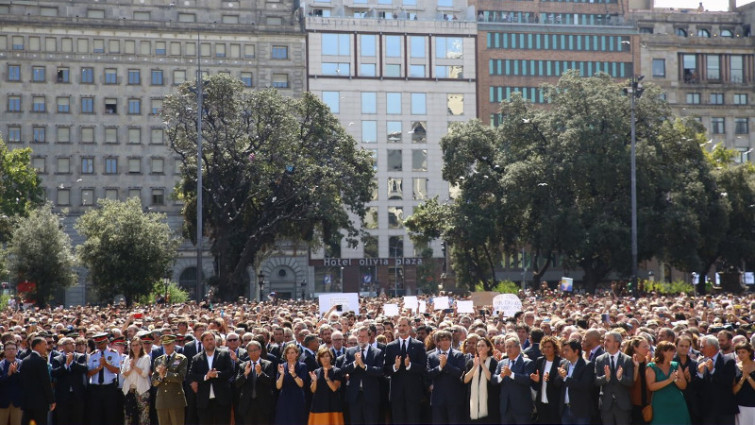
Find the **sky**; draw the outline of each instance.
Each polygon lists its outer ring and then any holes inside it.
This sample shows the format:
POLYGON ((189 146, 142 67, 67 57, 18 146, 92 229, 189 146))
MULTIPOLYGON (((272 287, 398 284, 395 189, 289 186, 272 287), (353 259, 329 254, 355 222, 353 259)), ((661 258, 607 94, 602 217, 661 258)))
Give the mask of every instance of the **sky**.
MULTIPOLYGON (((701 0, 655 0, 655 7, 690 8, 695 10, 698 6, 701 0)), ((728 8, 728 0, 702 0, 703 5, 706 10, 713 11, 726 11, 728 8)), ((741 6, 753 2, 754 0, 737 0, 737 6, 741 6)))

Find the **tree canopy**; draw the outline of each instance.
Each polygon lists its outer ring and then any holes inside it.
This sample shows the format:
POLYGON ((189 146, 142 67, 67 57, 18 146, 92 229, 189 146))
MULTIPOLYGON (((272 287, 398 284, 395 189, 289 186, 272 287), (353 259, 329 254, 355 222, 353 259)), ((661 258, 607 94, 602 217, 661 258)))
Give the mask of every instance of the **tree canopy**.
MULTIPOLYGON (((365 203, 371 199, 373 171, 370 153, 360 149, 322 102, 309 92, 299 99, 284 97, 274 90, 245 91, 241 82, 220 73, 203 82, 203 228, 211 243, 211 251, 215 258, 218 292, 226 300, 245 294, 248 270, 260 253, 286 239, 338 246, 345 236, 351 245, 357 243, 359 231, 356 221, 365 214, 365 203)), ((178 196, 185 202, 184 213, 186 235, 194 239, 196 233, 197 145, 196 82, 182 84, 176 93, 165 98, 163 115, 167 124, 167 134, 172 147, 182 160, 182 179, 177 188, 178 196)))
MULTIPOLYGON (((461 195, 439 213, 432 201, 414 212, 427 217, 412 217, 407 222, 409 229, 426 237, 439 237, 449 240, 453 252, 472 252, 476 263, 482 263, 481 251, 492 256, 485 274, 469 274, 475 268, 464 261, 456 271, 467 284, 494 279, 494 267, 502 261, 496 250, 512 253, 525 247, 533 253, 534 283, 551 267, 555 254, 563 255, 566 267, 583 269, 585 285, 591 290, 612 271, 628 277, 631 271, 630 194, 630 99, 624 91, 626 84, 614 82, 605 74, 584 78, 570 71, 555 85, 541 86, 548 104, 544 107, 533 105, 517 94, 502 104, 503 123, 496 129, 486 128, 477 120, 454 127, 441 141, 444 158, 443 178, 461 188, 461 195), (454 225, 427 226, 440 216, 454 225), (424 224, 412 228, 412 222, 424 224), (455 227, 464 224, 464 231, 455 227)), ((705 142, 704 129, 691 118, 682 120, 673 116, 658 87, 648 84, 636 107, 638 221, 639 261, 657 256, 677 264, 687 263, 696 270, 700 258, 687 247, 703 247, 708 238, 715 236, 706 226, 725 215, 718 202, 720 197, 710 163, 699 146, 705 142)))
POLYGON ((122 294, 129 306, 137 297, 151 292, 155 283, 161 279, 174 260, 179 241, 166 222, 164 214, 143 212, 140 200, 134 197, 124 202, 103 199, 98 201, 98 207, 87 212, 77 220, 76 229, 86 240, 76 248, 81 262, 89 268, 89 277, 100 296, 111 300, 117 295, 122 294))
POLYGON ((41 180, 31 165, 31 148, 15 149, 8 149, 4 141, 0 138, 0 243, 8 240, 13 230, 13 225, 19 217, 25 217, 33 209, 44 204, 44 191, 40 186, 41 180))
POLYGON ((6 253, 9 271, 19 282, 28 281, 35 284, 35 289, 29 298, 35 300, 39 307, 45 306, 56 290, 74 285, 76 281, 76 275, 73 270, 75 263, 75 258, 72 251, 70 238, 62 229, 62 225, 58 216, 52 212, 52 206, 48 203, 29 212, 28 216, 20 219, 13 231, 6 253))

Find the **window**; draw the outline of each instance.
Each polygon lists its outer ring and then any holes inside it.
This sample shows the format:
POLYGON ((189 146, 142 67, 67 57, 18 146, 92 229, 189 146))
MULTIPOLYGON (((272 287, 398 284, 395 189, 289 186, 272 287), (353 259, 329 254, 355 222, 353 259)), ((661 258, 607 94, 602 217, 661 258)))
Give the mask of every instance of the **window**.
POLYGON ((128 161, 128 172, 132 174, 137 174, 141 172, 141 162, 140 158, 129 158, 128 161))
POLYGON ((141 129, 139 128, 129 128, 128 131, 128 138, 127 143, 130 144, 141 144, 141 129))
POLYGON ((12 36, 12 50, 24 50, 24 40, 23 36, 12 36))
POLYGON ((418 78, 422 78, 426 77, 425 70, 425 65, 410 65, 409 73, 409 77, 418 78))
POLYGON ((219 58, 223 58, 226 57, 226 45, 224 44, 216 44, 215 47, 215 56, 219 58))
POLYGON ((378 229, 378 211, 377 207, 368 207, 365 216, 363 220, 364 228, 369 229, 378 229))
POLYGON ((412 143, 426 143, 427 139, 426 133, 427 123, 426 121, 414 121, 412 124, 412 128, 411 132, 412 136, 412 143))
POLYGON ((708 80, 720 80, 720 55, 707 55, 706 74, 708 80))
POLYGON ((144 40, 139 42, 139 54, 143 56, 150 56, 152 55, 151 46, 151 42, 149 41, 144 40))
POLYGON ((33 157, 32 160, 32 167, 39 173, 45 173, 46 171, 46 164, 45 157, 33 157))
POLYGON ((166 55, 167 52, 166 47, 166 43, 161 41, 157 41, 156 43, 155 41, 155 55, 162 56, 166 55))
POLYGON ((387 185, 388 193, 388 200, 403 200, 403 189, 402 178, 390 177, 389 176, 387 185))
POLYGON ((9 126, 7 132, 7 138, 9 143, 19 143, 22 141, 21 134, 21 128, 20 126, 12 125, 14 126, 9 126))
POLYGON ((69 68, 58 68, 57 71, 56 81, 59 83, 69 83, 70 81, 70 73, 69 68))
POLYGON ((377 113, 377 94, 374 92, 362 92, 361 95, 361 110, 362 114, 373 114, 377 113))
POLYGON ((73 52, 73 40, 70 38, 62 38, 61 41, 61 50, 64 52, 73 52))
POLYGON ((57 199, 56 201, 57 205, 66 206, 66 205, 70 205, 70 190, 68 189, 64 189, 58 188, 57 193, 57 199))
POLYGON ((377 143, 377 121, 366 120, 362 122, 362 143, 377 143))
POLYGON ((150 111, 151 115, 158 115, 161 113, 162 107, 162 99, 151 99, 150 102, 150 111))
POLYGON ((710 95, 710 99, 709 104, 719 105, 724 103, 724 97, 723 93, 711 93, 710 95))
POLYGON ((128 72, 128 84, 131 85, 138 85, 141 83, 140 80, 140 70, 138 69, 129 69, 128 72))
POLYGON ((184 70, 174 70, 173 73, 173 85, 178 85, 184 83, 186 80, 186 71, 184 70))
POLYGON ((90 206, 94 204, 94 189, 90 188, 83 188, 85 189, 81 189, 81 198, 82 206, 90 206))
POLYGON ((128 191, 128 197, 129 199, 134 198, 140 199, 141 201, 141 189, 137 188, 129 188, 128 191))
POLYGON ((116 84, 118 83, 117 74, 117 69, 113 68, 106 68, 105 71, 105 84, 116 84))
POLYGON ((112 200, 118 200, 118 189, 114 188, 106 188, 105 191, 105 199, 112 200))
POLYGON ((410 57, 415 58, 425 58, 425 37, 419 36, 409 36, 410 46, 410 57))
POLYGON ((117 128, 113 127, 109 127, 105 129, 105 143, 112 144, 116 144, 118 143, 117 128))
POLYGON ((653 77, 658 78, 665 78, 665 59, 653 59, 652 62, 652 73, 653 77))
POLYGON ((21 104, 22 104, 20 96, 8 96, 8 112, 21 112, 21 104))
POLYGON ((81 83, 86 84, 93 84, 94 82, 94 69, 90 67, 85 67, 81 68, 81 83))
POLYGON ((56 100, 57 108, 57 112, 60 113, 69 113, 70 111, 70 98, 68 97, 58 97, 56 100))
POLYGON ((400 77, 401 75, 401 65, 399 64, 386 64, 385 72, 385 76, 388 77, 400 77))
POLYGON ((33 142, 36 143, 45 143, 46 141, 46 127, 40 127, 37 126, 33 127, 33 142))
MULTIPOLYGON (((403 207, 394 206, 392 207, 388 207, 389 229, 399 229, 403 227, 403 207)), ((403 243, 401 243, 401 250, 403 253, 403 243)))
POLYGON ((247 44, 248 45, 244 45, 244 57, 247 58, 254 58, 255 56, 255 45, 247 44))
POLYGON ((161 70, 151 70, 151 84, 154 85, 163 85, 163 71, 161 70))
POLYGON ((436 45, 436 58, 457 59, 461 59, 463 56, 463 45, 462 38, 458 37, 435 37, 436 45))
POLYGON ((60 157, 56 159, 56 173, 61 174, 66 174, 70 173, 70 158, 66 157, 60 157))
POLYGON ((401 102, 401 93, 386 93, 386 114, 401 114, 402 107, 401 102))
POLYGON ((416 177, 412 179, 413 181, 412 187, 413 191, 413 200, 427 200, 428 198, 427 186, 428 186, 428 178, 416 178, 416 177))
POLYGON ((181 54, 181 43, 179 42, 171 42, 170 45, 170 55, 175 56, 180 56, 181 54))
POLYGON ((376 35, 360 35, 360 52, 361 56, 368 57, 376 57, 376 35))
POLYGON ((743 64, 744 60, 742 55, 732 55, 730 58, 730 81, 734 83, 741 83, 745 80, 743 78, 744 74, 743 69, 743 64))
POLYGON ((388 241, 389 243, 389 257, 393 258, 404 257, 403 240, 403 235, 397 236, 390 236, 388 241))
POLYGON ((288 59, 288 46, 273 45, 271 55, 272 59, 288 59))
POLYGON ((237 15, 223 15, 222 18, 222 23, 225 24, 238 24, 239 22, 239 16, 237 15))
POLYGON ((288 78, 288 74, 273 74, 273 79, 272 86, 275 88, 288 88, 289 86, 288 78))
POLYGON ((81 129, 80 140, 81 142, 86 144, 90 144, 95 142, 94 133, 94 128, 92 127, 82 127, 81 129))
POLYGON ((401 57, 401 36, 386 36, 386 57, 401 57))
POLYGON ((402 121, 386 121, 386 137, 388 143, 401 143, 402 139, 402 121))
POLYGON ((749 122, 748 118, 735 118, 735 133, 738 134, 749 134, 749 122))
POLYGON ((8 65, 8 81, 19 81, 21 80, 20 73, 20 65, 8 65))
POLYGON ((350 75, 350 63, 346 62, 339 63, 333 62, 322 62, 322 74, 325 75, 342 76, 346 76, 350 75))
POLYGON ((108 48, 110 53, 119 53, 120 51, 120 41, 118 40, 109 40, 108 44, 108 48))
POLYGON ((141 100, 139 99, 129 99, 128 102, 128 113, 132 115, 137 115, 141 113, 141 100))
POLYGON ((182 23, 191 23, 196 22, 196 15, 192 13, 179 13, 178 16, 178 21, 182 23))
POLYGON ((412 150, 412 171, 417 171, 422 172, 427 171, 427 149, 421 149, 419 150, 412 150))
POLYGON ((745 93, 735 93, 733 96, 733 103, 736 105, 747 105, 748 103, 748 95, 745 93))
POLYGON ((266 24, 272 26, 278 26, 282 25, 283 21, 282 18, 278 17, 267 17, 266 20, 266 24))
POLYGON ((153 128, 150 132, 150 144, 155 145, 162 145, 163 143, 163 129, 161 128, 153 128))
POLYGON ((117 106, 117 99, 113 98, 106 98, 105 101, 105 114, 110 114, 108 115, 116 114, 118 113, 117 106))
POLYGON ((439 78, 462 79, 463 77, 463 66, 459 65, 441 65, 435 67, 435 77, 439 78))
POLYGON ((32 101, 32 111, 35 112, 46 112, 46 106, 45 97, 43 96, 33 96, 32 101))
POLYGON ((81 174, 93 174, 94 170, 94 158, 90 157, 83 157, 81 160, 81 174))
POLYGON ((368 77, 372 77, 376 76, 376 64, 372 63, 360 63, 359 68, 359 72, 360 76, 368 77))
POLYGON ((689 104, 700 104, 700 93, 687 93, 686 96, 686 103, 689 104))
POLYGON ((426 106, 426 93, 411 93, 411 114, 416 115, 422 115, 427 113, 426 106))
POLYGON ((151 173, 154 174, 163 174, 164 172, 164 160, 161 158, 151 158, 150 163, 151 173))
POLYGON ((32 81, 35 82, 45 82, 45 80, 46 68, 41 66, 36 66, 32 67, 32 81))
POLYGON ((678 36, 683 37, 687 37, 687 32, 685 29, 681 28, 677 28, 674 33, 678 36))
POLYGON ((59 143, 70 143, 70 127, 57 127, 56 130, 56 142, 59 143))
POLYGON ((402 150, 398 149, 387 149, 387 171, 392 172, 398 172, 402 171, 402 150))
POLYGON ((109 158, 105 158, 105 171, 104 169, 105 174, 117 174, 118 172, 118 159, 115 157, 107 157, 109 158))
POLYGON ((682 54, 683 68, 683 79, 685 83, 698 83, 699 79, 697 72, 697 56, 693 54, 682 54))
POLYGON ((152 189, 151 192, 151 201, 152 205, 164 205, 164 189, 152 189))
POLYGON ((463 115, 464 111, 464 98, 463 94, 447 94, 447 109, 448 115, 455 116, 463 115))
POLYGON ((706 29, 698 29, 697 34, 698 37, 706 38, 710 38, 710 32, 706 29))
POLYGON ((322 94, 322 98, 323 102, 329 107, 332 113, 336 114, 340 113, 340 92, 324 91, 322 94))
POLYGON ((81 100, 81 113, 84 114, 89 114, 94 113, 94 98, 90 97, 82 97, 81 100))
POLYGON ((711 120, 711 128, 710 130, 712 134, 725 134, 725 118, 721 117, 712 117, 711 120))
POLYGON ((321 43, 322 51, 322 55, 339 56, 346 56, 350 55, 350 38, 349 34, 339 34, 323 33, 321 43))
POLYGON ((250 72, 241 72, 240 74, 240 78, 245 87, 252 87, 253 85, 253 80, 252 73, 250 72))

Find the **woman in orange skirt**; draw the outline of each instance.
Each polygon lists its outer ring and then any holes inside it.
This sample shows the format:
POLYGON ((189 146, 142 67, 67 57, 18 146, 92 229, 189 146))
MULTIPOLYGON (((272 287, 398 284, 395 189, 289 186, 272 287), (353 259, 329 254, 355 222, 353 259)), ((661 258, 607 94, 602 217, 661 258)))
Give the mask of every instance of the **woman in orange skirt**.
POLYGON ((310 373, 310 389, 313 395, 308 425, 344 425, 342 398, 340 391, 342 377, 340 369, 333 367, 334 360, 331 352, 327 347, 323 347, 318 350, 317 359, 321 367, 310 373))

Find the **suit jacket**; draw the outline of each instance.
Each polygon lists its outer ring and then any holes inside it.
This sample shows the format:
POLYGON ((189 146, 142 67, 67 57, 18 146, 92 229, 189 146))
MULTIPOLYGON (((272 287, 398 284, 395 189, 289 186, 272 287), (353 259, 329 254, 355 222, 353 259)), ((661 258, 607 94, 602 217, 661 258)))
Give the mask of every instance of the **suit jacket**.
POLYGON ((632 405, 630 394, 630 390, 633 384, 633 377, 634 365, 631 357, 619 351, 617 359, 616 370, 620 367, 624 369, 620 380, 616 379, 615 373, 612 373, 610 380, 606 378, 604 369, 606 365, 610 367, 610 358, 609 353, 605 353, 597 357, 595 361, 595 384, 601 387, 600 396, 600 410, 609 410, 615 407, 624 410, 632 410, 632 405))
POLYGON ((533 410, 533 402, 530 389, 531 385, 530 374, 534 373, 535 367, 535 362, 521 354, 513 361, 508 358, 503 358, 498 363, 495 374, 492 378, 500 387, 500 413, 502 418, 510 409, 518 414, 530 414, 533 410), (503 367, 509 366, 513 373, 513 378, 510 376, 503 378, 500 377, 503 367))
POLYGON ((379 403, 381 394, 380 381, 383 375, 384 362, 385 356, 383 351, 370 346, 367 353, 367 357, 362 360, 367 368, 362 368, 355 363, 356 353, 361 351, 361 347, 354 347, 347 349, 346 354, 342 356, 339 360, 342 364, 342 370, 345 376, 348 373, 349 377, 346 387, 346 400, 349 404, 357 402, 359 391, 363 391, 364 396, 363 400, 376 403, 379 403))
POLYGON ((45 410, 49 409, 49 405, 55 402, 47 361, 36 353, 32 352, 22 363, 20 371, 20 379, 23 390, 23 395, 22 408, 26 410, 45 410))
POLYGON ((524 349, 523 354, 529 358, 531 360, 535 361, 542 356, 539 343, 537 343, 532 345, 525 350, 524 349))
POLYGON ((218 377, 204 380, 204 377, 210 369, 206 353, 204 350, 195 356, 192 362, 189 374, 191 375, 190 381, 198 382, 199 386, 198 390, 196 394, 198 408, 205 408, 209 405, 210 390, 211 386, 216 400, 219 404, 231 404, 231 395, 232 397, 230 382, 233 377, 233 370, 229 354, 226 350, 222 350, 216 349, 214 353, 213 368, 218 371, 218 377))
MULTIPOLYGON (((8 371, 10 364, 5 358, 0 363, 0 408, 8 408, 11 403, 16 407, 20 407, 23 401, 23 393, 20 375, 18 372, 9 376, 8 371)), ((22 361, 16 358, 17 366, 17 371, 21 369, 22 361)))
POLYGON ((595 352, 591 357, 588 352, 588 361, 594 364, 595 360, 601 355, 605 353, 605 351, 602 346, 598 346, 597 350, 595 352))
POLYGON ((55 382, 55 397, 58 403, 72 402, 70 403, 80 402, 85 399, 86 393, 85 381, 88 370, 86 355, 78 353, 73 353, 73 360, 69 366, 66 366, 66 355, 62 353, 53 359, 51 375, 55 382))
POLYGON ((268 343, 267 347, 266 349, 268 354, 272 354, 273 355, 277 358, 281 357, 282 353, 281 351, 282 347, 277 344, 273 343, 268 343))
POLYGON ((458 350, 450 349, 447 358, 446 365, 440 370, 440 350, 428 356, 427 363, 428 377, 431 379, 433 387, 431 395, 431 403, 433 406, 450 405, 463 405, 465 399, 459 396, 465 393, 465 385, 462 380, 466 366, 465 356, 458 350))
POLYGON ((310 352, 310 350, 301 350, 303 351, 299 358, 299 362, 305 364, 308 372, 316 370, 319 366, 316 359, 315 354, 310 352))
POLYGON ((401 340, 397 339, 386 345, 385 350, 384 372, 386 376, 390 377, 390 396, 391 400, 405 398, 414 403, 419 403, 424 393, 424 381, 426 373, 427 359, 427 354, 423 343, 411 337, 408 344, 407 353, 410 360, 410 368, 407 370, 402 359, 399 369, 393 370, 396 356, 401 356, 401 340))
POLYGON ((556 355, 550 369, 545 371, 546 357, 539 357, 535 362, 535 370, 539 373, 540 381, 536 383, 532 382, 532 387, 536 392, 535 402, 539 403, 542 399, 542 394, 543 382, 546 371, 549 375, 549 380, 546 389, 546 394, 549 405, 555 406, 558 398, 561 392, 562 381, 558 373, 558 369, 563 359, 556 355))
MULTIPOLYGON (((569 396, 570 408, 574 416, 581 418, 592 418, 595 405, 594 394, 595 372, 595 368, 592 363, 586 361, 580 357, 577 361, 571 376, 562 379, 559 374, 557 379, 562 383, 559 398, 559 411, 563 412, 565 405, 565 400, 566 392, 569 391, 569 396)), ((567 360, 562 360, 561 366, 568 371, 569 363, 567 360)))
POLYGON ((52 350, 51 352, 48 352, 46 359, 45 359, 47 363, 52 364, 53 360, 57 357, 62 354, 60 351, 56 350, 52 350))
POLYGON ((155 359, 155 366, 166 365, 166 373, 165 377, 161 379, 159 374, 154 367, 151 379, 152 386, 156 388, 155 405, 155 409, 173 409, 182 408, 187 405, 183 384, 187 374, 188 366, 188 359, 183 354, 174 352, 170 363, 167 362, 168 356, 164 354, 155 359))
POLYGON ((705 406, 703 415, 708 417, 711 413, 716 416, 723 415, 731 415, 739 412, 734 394, 732 388, 736 375, 736 364, 734 359, 719 352, 714 364, 713 373, 710 373, 706 368, 700 380, 699 390, 700 400, 704 402, 705 406))
MULTIPOLYGON (((191 369, 191 364, 194 358, 198 353, 197 341, 193 340, 185 344, 183 348, 183 354, 187 357, 189 370, 191 369)), ((187 379, 190 379, 190 375, 187 374, 187 379)))
POLYGON ((244 373, 246 366, 251 360, 244 361, 240 366, 234 382, 235 387, 238 391, 239 403, 239 410, 245 417, 249 417, 253 413, 250 411, 253 407, 253 400, 256 400, 257 405, 268 405, 272 410, 273 404, 273 395, 276 372, 273 363, 267 360, 260 358, 261 374, 256 377, 256 383, 254 375, 256 374, 253 367, 248 377, 244 373), (256 398, 253 398, 253 392, 256 393, 256 398))

